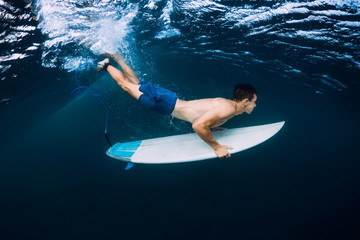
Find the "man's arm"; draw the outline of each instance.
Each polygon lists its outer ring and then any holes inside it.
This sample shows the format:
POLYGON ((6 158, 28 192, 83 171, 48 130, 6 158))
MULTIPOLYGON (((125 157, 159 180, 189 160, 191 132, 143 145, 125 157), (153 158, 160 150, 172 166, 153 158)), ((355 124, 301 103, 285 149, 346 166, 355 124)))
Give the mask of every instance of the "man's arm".
POLYGON ((227 129, 228 128, 218 127, 211 127, 211 129, 210 127, 211 131, 222 131, 227 129))
POLYGON ((210 128, 215 125, 219 122, 224 119, 230 118, 234 111, 230 108, 228 109, 221 106, 208 111, 201 116, 193 123, 192 127, 202 140, 212 147, 219 158, 229 157, 231 156, 227 149, 232 149, 231 147, 219 144, 214 138, 211 132, 210 128))

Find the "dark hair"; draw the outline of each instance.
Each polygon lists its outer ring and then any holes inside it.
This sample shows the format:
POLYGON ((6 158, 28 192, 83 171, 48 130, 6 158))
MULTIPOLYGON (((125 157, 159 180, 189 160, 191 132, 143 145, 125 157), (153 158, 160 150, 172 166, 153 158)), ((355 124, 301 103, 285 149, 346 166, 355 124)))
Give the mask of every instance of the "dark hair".
POLYGON ((244 99, 248 98, 249 101, 251 101, 257 93, 254 87, 248 84, 237 84, 236 86, 235 84, 233 95, 233 100, 240 101, 241 101, 244 99))

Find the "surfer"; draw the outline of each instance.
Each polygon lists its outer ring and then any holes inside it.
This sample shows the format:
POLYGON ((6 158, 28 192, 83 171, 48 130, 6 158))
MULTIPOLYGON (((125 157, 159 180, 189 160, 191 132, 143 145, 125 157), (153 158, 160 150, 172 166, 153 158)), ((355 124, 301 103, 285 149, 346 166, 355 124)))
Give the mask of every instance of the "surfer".
POLYGON ((172 116, 190 122, 194 130, 202 140, 212 147, 219 158, 227 158, 231 156, 228 150, 232 149, 230 146, 222 145, 215 140, 210 130, 223 130, 220 126, 233 117, 245 112, 250 114, 256 106, 257 93, 254 87, 248 84, 239 84, 235 85, 234 91, 232 99, 218 98, 211 98, 187 101, 179 99, 176 94, 166 89, 160 87, 149 82, 144 83, 140 82, 135 72, 126 63, 119 53, 114 54, 106 53, 100 54, 108 57, 97 64, 98 71, 103 70, 107 71, 123 90, 129 94, 134 98, 147 107, 159 113, 172 116), (110 64, 110 58, 120 65, 122 72, 110 64))

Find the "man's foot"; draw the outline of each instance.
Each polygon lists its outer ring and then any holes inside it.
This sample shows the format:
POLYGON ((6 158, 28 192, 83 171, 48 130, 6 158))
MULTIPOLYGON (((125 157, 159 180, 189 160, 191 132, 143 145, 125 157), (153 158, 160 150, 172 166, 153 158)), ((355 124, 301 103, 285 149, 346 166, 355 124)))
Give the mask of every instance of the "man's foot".
POLYGON ((103 52, 98 55, 100 55, 104 56, 113 60, 118 63, 120 61, 124 61, 122 57, 122 56, 119 51, 117 51, 114 53, 103 52))
POLYGON ((98 62, 97 66, 97 70, 99 71, 103 70, 107 70, 106 69, 109 64, 109 58, 107 58, 102 61, 98 62))

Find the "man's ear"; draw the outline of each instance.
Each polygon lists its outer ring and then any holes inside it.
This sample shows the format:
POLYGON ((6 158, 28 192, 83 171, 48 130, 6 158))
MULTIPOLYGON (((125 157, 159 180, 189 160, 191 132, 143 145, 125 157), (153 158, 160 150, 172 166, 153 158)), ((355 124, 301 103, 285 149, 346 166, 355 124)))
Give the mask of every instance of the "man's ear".
POLYGON ((249 101, 248 98, 244 98, 246 99, 241 100, 241 102, 245 107, 249 101))

